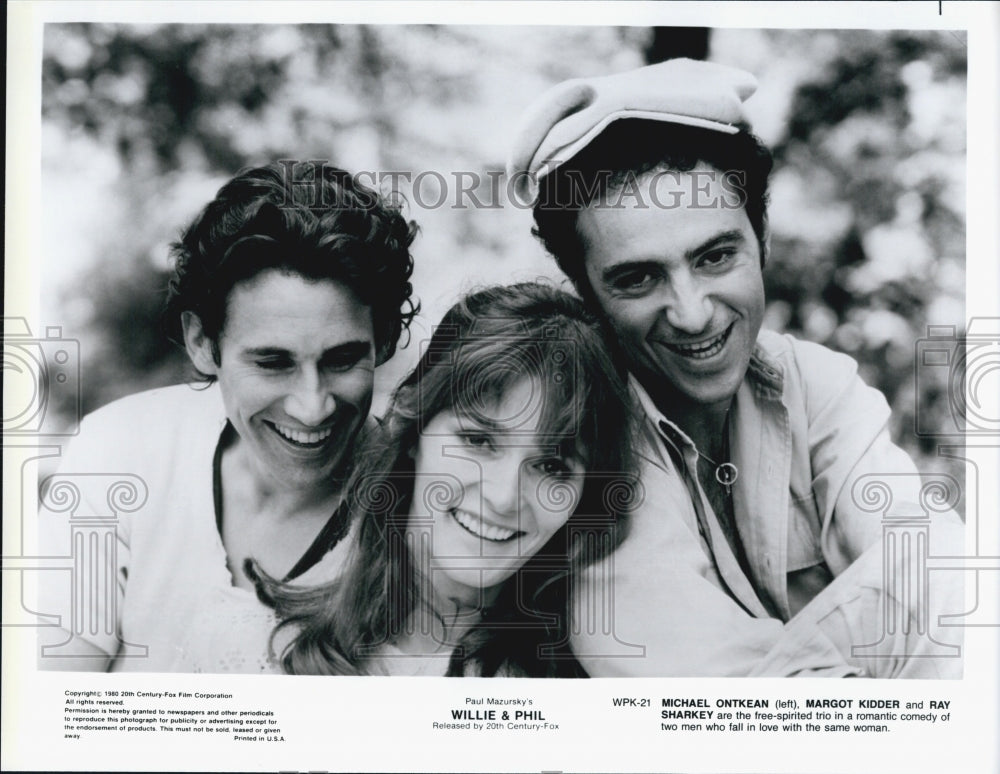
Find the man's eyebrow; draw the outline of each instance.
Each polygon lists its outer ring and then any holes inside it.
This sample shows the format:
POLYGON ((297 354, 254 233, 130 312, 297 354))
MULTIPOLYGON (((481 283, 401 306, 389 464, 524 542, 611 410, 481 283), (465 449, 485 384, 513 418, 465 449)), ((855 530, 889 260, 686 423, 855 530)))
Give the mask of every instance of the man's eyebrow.
POLYGON ((270 346, 263 346, 261 347, 254 347, 243 350, 243 355, 250 357, 267 357, 290 356, 291 353, 287 350, 282 348, 270 346))
POLYGON ((724 244, 737 242, 742 243, 745 239, 743 232, 738 229, 732 229, 720 233, 714 236, 690 250, 686 251, 685 256, 689 261, 694 258, 705 253, 712 249, 724 244))
POLYGON ((363 355, 369 351, 371 347, 370 341, 366 340, 356 340, 341 343, 324 351, 323 357, 351 354, 363 355))
POLYGON ((602 271, 601 278, 603 282, 610 282, 621 275, 637 271, 656 271, 659 267, 660 263, 655 260, 629 260, 608 267, 602 271))
MULTIPOLYGON (((623 261, 606 268, 601 272, 601 281, 608 283, 625 274, 644 271, 653 272, 660 270, 663 261, 654 258, 623 261)), ((744 233, 738 229, 731 229, 717 234, 691 249, 685 252, 685 258, 689 261, 721 245, 735 243, 742 243, 745 239, 744 233)))
MULTIPOLYGON (((368 340, 359 339, 359 340, 344 342, 328 349, 322 353, 322 357, 356 354, 362 355, 370 350, 371 344, 368 340)), ((291 357, 293 353, 289 350, 274 346, 250 347, 243 351, 245 356, 252 357, 291 357)))

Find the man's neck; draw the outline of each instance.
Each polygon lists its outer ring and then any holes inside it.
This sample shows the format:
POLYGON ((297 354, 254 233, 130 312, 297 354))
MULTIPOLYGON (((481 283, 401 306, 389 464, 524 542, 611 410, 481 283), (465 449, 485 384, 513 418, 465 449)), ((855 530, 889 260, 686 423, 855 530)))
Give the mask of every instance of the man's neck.
POLYGON ((258 468, 253 460, 248 457, 245 449, 238 443, 223 452, 221 475, 223 491, 236 496, 245 510, 251 514, 266 514, 269 519, 279 521, 289 518, 306 518, 316 512, 330 514, 339 501, 340 482, 332 476, 325 487, 298 488, 286 486, 258 468))
POLYGON ((254 586, 243 570, 246 559, 254 558, 263 570, 273 577, 282 577, 292 569, 312 544, 337 507, 339 500, 338 489, 294 489, 260 476, 237 445, 227 448, 222 457, 220 473, 221 493, 221 536, 227 559, 227 564, 236 586, 252 591, 254 586))
POLYGON ((670 418, 692 441, 698 450, 712 458, 720 461, 725 444, 726 420, 731 400, 722 406, 716 405, 709 407, 696 406, 689 409, 686 416, 679 418, 670 418))
POLYGON ((698 403, 666 386, 655 383, 659 380, 643 379, 640 376, 639 380, 660 412, 690 438, 699 451, 709 456, 721 453, 724 443, 724 434, 728 414, 734 397, 716 403, 698 403))

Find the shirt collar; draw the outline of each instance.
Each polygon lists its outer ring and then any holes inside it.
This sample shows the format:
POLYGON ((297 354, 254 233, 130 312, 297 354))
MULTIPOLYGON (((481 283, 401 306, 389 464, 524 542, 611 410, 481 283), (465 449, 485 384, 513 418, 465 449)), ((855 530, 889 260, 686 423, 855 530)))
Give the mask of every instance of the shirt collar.
POLYGON ((784 372, 781 364, 770 355, 758 341, 751 355, 745 381, 751 385, 759 396, 776 400, 780 400, 784 390, 784 372))
MULTIPOLYGON (((758 342, 755 346, 749 364, 745 380, 761 397, 779 400, 783 393, 783 369, 758 342)), ((664 435, 693 447, 693 442, 680 428, 660 411, 651 397, 632 372, 629 372, 629 384, 636 396, 645 414, 664 435)))
POLYGON ((657 429, 661 435, 679 445, 694 448, 694 444, 686 434, 673 422, 666 417, 658 408, 638 379, 630 372, 628 377, 630 386, 645 414, 657 429))

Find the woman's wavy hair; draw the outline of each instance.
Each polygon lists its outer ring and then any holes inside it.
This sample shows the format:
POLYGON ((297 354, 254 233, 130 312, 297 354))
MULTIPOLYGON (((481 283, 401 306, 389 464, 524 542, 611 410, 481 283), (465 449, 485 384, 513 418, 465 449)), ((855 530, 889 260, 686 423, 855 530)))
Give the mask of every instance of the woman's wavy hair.
MULTIPOLYGON (((196 314, 213 345, 215 360, 219 363, 219 339, 225 328, 228 297, 235 285, 271 268, 312 281, 331 280, 344 283, 372 311, 377 363, 390 359, 403 330, 408 328, 419 307, 411 298, 413 261, 409 251, 418 227, 404 218, 399 208, 353 178, 346 170, 310 161, 313 176, 305 181, 292 177, 298 164, 286 162, 244 170, 223 186, 172 247, 174 266, 168 289, 163 321, 168 338, 183 346, 181 318, 186 310, 196 314)), ((199 374, 208 382, 215 377, 199 374)))
POLYGON ((543 390, 536 431, 540 443, 557 445, 564 456, 578 458, 588 470, 578 505, 568 522, 508 580, 452 654, 448 675, 520 674, 530 676, 585 676, 567 646, 571 575, 616 548, 627 530, 627 513, 637 497, 631 454, 633 413, 621 366, 613 360, 599 324, 578 299, 554 287, 534 282, 474 291, 450 309, 436 329, 417 366, 396 391, 379 435, 375 433, 362 451, 346 496, 347 518, 356 520, 357 539, 344 573, 334 581, 311 589, 277 582, 252 567, 261 600, 275 608, 284 626, 296 633, 279 657, 284 671, 294 674, 367 674, 366 656, 403 635, 413 615, 431 603, 421 592, 430 580, 419 576, 406 545, 407 518, 414 494, 413 457, 422 429, 441 411, 469 412, 499 400, 526 377, 543 390))
POLYGON ((701 161, 723 175, 724 184, 744 208, 758 241, 762 267, 767 253, 768 226, 767 222, 768 180, 773 164, 772 154, 747 126, 741 126, 735 135, 704 128, 644 119, 621 119, 610 124, 593 142, 540 181, 538 197, 533 208, 534 225, 532 232, 542 243, 585 300, 596 303, 585 269, 585 246, 577 227, 579 213, 610 192, 627 189, 648 173, 663 171, 689 172, 701 161))

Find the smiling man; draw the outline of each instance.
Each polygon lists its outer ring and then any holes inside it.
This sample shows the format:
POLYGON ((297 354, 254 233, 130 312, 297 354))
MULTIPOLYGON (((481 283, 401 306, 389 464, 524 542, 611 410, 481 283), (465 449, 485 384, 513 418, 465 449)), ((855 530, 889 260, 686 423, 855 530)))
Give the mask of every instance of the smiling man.
MULTIPOLYGON (((883 396, 860 381, 854 360, 823 347, 761 329, 765 305, 762 270, 767 256, 767 182, 772 158, 749 129, 742 105, 757 85, 750 74, 729 67, 691 60, 674 60, 622 74, 560 83, 528 109, 514 147, 509 174, 523 193, 537 186, 534 229, 583 297, 613 330, 629 364, 632 386, 645 421, 641 469, 645 498, 620 549, 575 589, 580 615, 598 603, 613 611, 612 622, 576 621, 575 651, 591 675, 713 676, 792 675, 935 677, 960 675, 959 629, 942 627, 939 612, 961 612, 961 583, 949 576, 932 589, 931 599, 888 592, 909 568, 903 556, 883 560, 883 519, 869 509, 857 487, 880 481, 889 493, 888 518, 924 519, 920 478, 910 458, 888 437, 889 408, 883 396), (607 639, 612 628, 616 640, 636 646, 643 657, 625 658, 607 639)), ((950 512, 928 523, 933 554, 961 553, 961 522, 950 512)))
MULTIPOLYGON (((42 668, 223 672, 267 671, 267 639, 274 622, 242 568, 249 557, 276 578, 322 577, 321 557, 349 530, 337 511, 357 440, 369 425, 375 367, 389 358, 416 311, 411 296, 413 224, 341 169, 316 165, 310 182, 291 181, 289 166, 276 165, 245 171, 226 184, 175 245, 175 269, 170 282, 165 319, 172 337, 185 348, 203 383, 170 387, 124 398, 85 418, 60 467, 59 477, 76 485, 90 515, 107 512, 101 493, 89 491, 106 475, 138 475, 149 495, 144 505, 116 525, 117 545, 101 545, 86 558, 90 572, 115 578, 110 593, 79 601, 62 573, 50 573, 42 595, 42 611, 60 616, 61 626, 43 642, 42 668)), ((49 555, 70 555, 72 526, 62 513, 42 509, 42 530, 49 555)))

